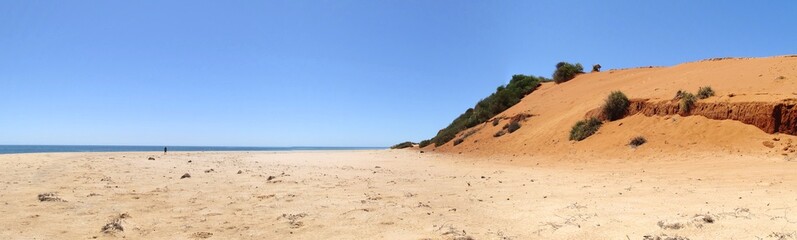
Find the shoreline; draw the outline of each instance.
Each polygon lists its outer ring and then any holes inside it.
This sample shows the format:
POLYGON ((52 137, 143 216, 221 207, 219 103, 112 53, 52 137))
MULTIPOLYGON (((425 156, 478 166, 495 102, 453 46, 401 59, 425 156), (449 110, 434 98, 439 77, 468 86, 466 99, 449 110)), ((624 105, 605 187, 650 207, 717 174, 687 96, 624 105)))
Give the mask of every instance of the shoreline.
MULTIPOLYGON (((172 147, 169 147, 168 152, 182 153, 187 152, 206 152, 210 153, 217 152, 288 152, 315 151, 352 151, 375 150, 387 150, 390 148, 366 147, 291 147, 286 147, 284 150, 278 149, 248 150, 221 150, 217 149, 204 151, 200 150, 180 150, 179 147, 185 147, 179 145, 177 150, 172 150, 172 147)), ((146 152, 153 153, 163 152, 161 151, 135 151, 121 150, 119 151, 47 151, 25 152, 0 152, 0 155, 19 154, 53 153, 142 153, 146 152)), ((106 146, 109 147, 152 147, 150 146, 106 146)), ((17 145, 20 146, 51 146, 49 145, 17 145)), ((81 147, 93 147, 90 145, 74 145, 81 147)), ((0 145, 0 147, 7 146, 18 146, 16 145, 0 145)), ((71 145, 51 145, 54 146, 73 146, 71 145)), ((225 148, 223 147, 210 147, 213 148, 225 148)), ((233 149, 238 147, 229 147, 233 149)), ((196 147, 200 149, 204 147, 196 147)))

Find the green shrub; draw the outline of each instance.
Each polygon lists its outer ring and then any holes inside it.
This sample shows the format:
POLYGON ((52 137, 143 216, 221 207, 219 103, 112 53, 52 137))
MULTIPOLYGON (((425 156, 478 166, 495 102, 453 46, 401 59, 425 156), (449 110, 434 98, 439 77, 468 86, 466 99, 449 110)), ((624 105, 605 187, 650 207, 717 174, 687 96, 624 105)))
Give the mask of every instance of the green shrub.
POLYGON ((684 114, 689 113, 692 109, 697 99, 692 93, 684 92, 683 92, 682 96, 680 99, 679 112, 684 114))
POLYGON ((626 115, 630 102, 626 96, 622 92, 618 91, 613 91, 607 98, 602 108, 604 117, 610 121, 618 120, 626 115))
POLYGON ((492 121, 492 126, 496 126, 500 123, 500 119, 496 118, 492 121))
POLYGON ((554 82, 558 83, 562 83, 570 80, 574 78, 579 74, 583 73, 583 66, 579 63, 573 64, 565 62, 561 62, 556 65, 556 69, 553 74, 553 78, 554 82))
POLYGON ((422 148, 427 146, 431 144, 433 142, 430 140, 424 140, 419 143, 419 147, 422 148))
POLYGON ((602 124, 599 119, 593 117, 587 120, 582 120, 577 122, 572 128, 570 132, 570 140, 580 141, 594 134, 599 129, 602 124))
POLYGON ((637 136, 630 141, 628 145, 633 147, 637 147, 646 143, 647 142, 645 138, 642 136, 637 136))
POLYGON ((544 78, 524 75, 514 75, 508 85, 498 87, 495 92, 478 102, 475 107, 469 109, 451 122, 447 127, 440 130, 435 137, 429 140, 437 146, 440 146, 454 139, 459 132, 485 122, 519 102, 522 98, 536 89, 544 78))
POLYGON ((707 98, 715 95, 715 93, 711 87, 710 86, 707 86, 699 88, 697 95, 698 98, 701 99, 705 99, 707 98))
POLYGON ((518 121, 513 121, 507 125, 506 128, 509 133, 512 133, 520 128, 521 126, 518 121))
POLYGON ((408 141, 407 142, 403 142, 392 146, 389 148, 394 149, 401 149, 411 147, 413 147, 415 143, 408 141))

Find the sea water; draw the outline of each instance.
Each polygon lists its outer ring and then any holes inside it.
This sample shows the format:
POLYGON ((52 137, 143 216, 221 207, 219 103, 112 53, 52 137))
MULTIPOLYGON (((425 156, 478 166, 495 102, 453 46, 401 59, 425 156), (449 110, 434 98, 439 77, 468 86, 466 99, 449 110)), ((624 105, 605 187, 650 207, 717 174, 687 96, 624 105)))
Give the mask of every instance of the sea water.
POLYGON ((107 145, 0 145, 0 154, 23 153, 36 153, 59 152, 138 152, 163 151, 164 147, 168 147, 168 151, 295 151, 318 150, 365 150, 386 149, 383 147, 248 147, 226 146, 129 146, 107 145))

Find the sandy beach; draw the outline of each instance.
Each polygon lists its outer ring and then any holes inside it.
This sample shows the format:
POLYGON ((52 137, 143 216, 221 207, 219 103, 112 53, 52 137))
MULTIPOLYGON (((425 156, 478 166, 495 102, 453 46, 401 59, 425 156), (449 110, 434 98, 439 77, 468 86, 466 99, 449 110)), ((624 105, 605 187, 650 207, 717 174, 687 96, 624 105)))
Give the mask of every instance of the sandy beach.
POLYGON ((0 240, 63 239, 225 239, 554 240, 797 240, 797 31, 788 30, 797 23, 797 1, 774 2, 638 1, 63 1, 0 1, 0 240))
POLYGON ((781 157, 760 157, 689 153, 655 157, 604 159, 557 159, 549 157, 497 157, 483 158, 449 154, 420 153, 416 150, 369 150, 365 151, 253 152, 97 153, 53 153, 0 155, 5 168, 0 180, 0 239, 335 239, 660 239, 795 239, 797 230, 797 161, 781 157))

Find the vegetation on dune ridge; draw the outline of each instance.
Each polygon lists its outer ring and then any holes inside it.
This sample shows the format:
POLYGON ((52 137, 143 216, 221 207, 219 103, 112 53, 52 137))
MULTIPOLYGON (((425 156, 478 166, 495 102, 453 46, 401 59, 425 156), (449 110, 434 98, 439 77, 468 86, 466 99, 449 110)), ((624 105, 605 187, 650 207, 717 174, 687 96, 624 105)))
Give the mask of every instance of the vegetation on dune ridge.
POLYGON ((557 83, 557 84, 565 82, 570 80, 574 78, 579 74, 584 73, 583 66, 579 63, 573 64, 565 62, 561 62, 556 65, 556 69, 553 74, 553 81, 557 83))
POLYGON ((422 141, 420 145, 422 148, 433 143, 437 146, 441 146, 455 138, 458 132, 485 122, 519 102, 523 97, 532 92, 539 86, 542 81, 550 81, 543 77, 539 77, 523 75, 518 74, 513 76, 508 85, 498 87, 495 92, 480 101, 472 108, 467 109, 466 111, 451 122, 447 127, 440 130, 436 136, 429 140, 422 141))
POLYGON ((424 140, 419 143, 419 147, 422 148, 427 146, 431 144, 432 143, 431 140, 424 140))
MULTIPOLYGON (((521 99, 532 92, 543 82, 553 81, 557 83, 561 83, 572 79, 579 74, 584 73, 583 66, 579 63, 573 64, 565 62, 561 62, 556 65, 556 69, 553 74, 553 79, 518 74, 513 76, 509 83, 498 87, 495 92, 480 101, 472 108, 467 109, 464 113, 455 118, 448 126, 440 130, 433 138, 421 141, 418 145, 422 148, 431 145, 440 146, 454 139, 460 131, 467 129, 486 122, 498 114, 520 102, 521 99)), ((519 123, 512 125, 512 132, 520 127, 519 123)), ((494 119, 492 123, 494 126, 498 125, 500 120, 494 119)))
POLYGON ((394 149, 401 149, 406 148, 413 147, 415 143, 408 141, 407 142, 403 142, 392 146, 389 148, 394 149))

